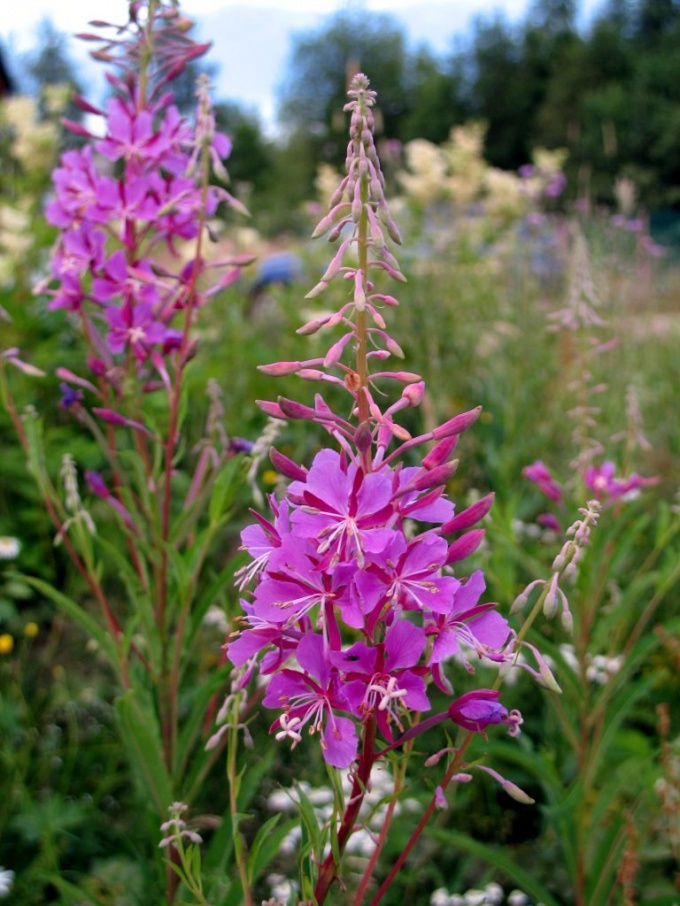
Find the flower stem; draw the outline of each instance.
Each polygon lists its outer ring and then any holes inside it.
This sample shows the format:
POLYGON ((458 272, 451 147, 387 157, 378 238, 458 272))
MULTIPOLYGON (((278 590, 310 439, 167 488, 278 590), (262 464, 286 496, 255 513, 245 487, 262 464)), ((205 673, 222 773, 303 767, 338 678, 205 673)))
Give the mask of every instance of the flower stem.
MULTIPOLYGON (((370 716, 364 725, 362 750, 357 771, 354 777, 350 798, 338 832, 337 847, 338 858, 341 858, 358 817, 370 780, 371 771, 375 760, 375 749, 376 727, 375 718, 370 716)), ((316 906, 322 906, 329 891, 337 876, 339 865, 336 859, 332 848, 321 866, 314 892, 314 899, 316 906)))

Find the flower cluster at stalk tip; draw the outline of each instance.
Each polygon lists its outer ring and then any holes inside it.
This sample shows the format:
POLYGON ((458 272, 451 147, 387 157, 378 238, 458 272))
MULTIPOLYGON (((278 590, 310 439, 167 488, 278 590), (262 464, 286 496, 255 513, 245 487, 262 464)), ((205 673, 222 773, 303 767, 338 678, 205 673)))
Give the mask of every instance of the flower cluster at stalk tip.
POLYGON ((445 711, 417 722, 414 715, 430 710, 429 684, 452 695, 453 689, 448 663, 455 661, 470 673, 481 660, 502 663, 514 657, 514 634, 493 603, 481 603, 486 581, 479 570, 467 578, 457 575, 458 564, 480 546, 485 530, 475 527, 491 508, 492 494, 457 514, 445 488, 458 465, 450 459, 460 436, 478 418, 478 409, 458 415, 430 432, 414 437, 395 419, 400 411, 419 404, 426 389, 418 374, 384 370, 383 361, 403 353, 389 334, 380 309, 398 304, 396 298, 376 290, 375 275, 405 280, 385 241, 385 234, 400 242, 384 197, 384 181, 372 139, 374 93, 362 74, 353 79, 346 108, 351 114, 347 172, 314 234, 341 240, 336 255, 309 297, 322 294, 335 279, 347 282, 349 297, 335 314, 315 318, 299 330, 303 335, 338 326, 344 331, 323 358, 263 366, 265 373, 336 383, 352 396, 352 414, 348 419, 335 414, 319 393, 312 408, 287 398, 260 404, 270 417, 313 421, 326 429, 341 449, 321 448, 308 470, 273 450, 272 463, 291 483, 282 499, 270 498, 271 518, 260 517, 241 534, 250 562, 239 573, 244 627, 226 643, 228 659, 244 671, 244 685, 257 667, 268 680, 263 705, 281 711, 271 727, 277 739, 297 745, 307 732, 318 736, 326 762, 341 769, 353 763, 369 726, 382 737, 385 752, 441 721, 449 720, 468 731, 483 731, 491 724, 505 724, 515 734, 522 720, 518 712, 505 709, 496 690, 477 689, 456 697, 445 711), (379 383, 394 381, 406 385, 397 401, 381 409, 379 383), (426 443, 433 445, 418 465, 405 464, 406 453, 426 443), (381 370, 369 372, 374 361, 381 370))
MULTIPOLYGON (((54 195, 45 212, 49 222, 61 230, 51 260, 51 273, 35 291, 50 295, 49 308, 76 312, 90 345, 89 369, 120 393, 126 366, 132 363, 147 380, 146 390, 169 385, 169 360, 183 362, 193 353, 188 338, 188 314, 237 277, 239 260, 207 264, 200 253, 190 264, 170 269, 181 257, 182 245, 190 240, 200 243, 208 219, 222 202, 241 207, 225 189, 208 184, 209 165, 222 177, 227 176, 221 161, 229 155, 232 143, 216 129, 205 79, 198 85, 196 125, 190 125, 177 109, 167 83, 178 76, 187 63, 204 53, 210 45, 198 44, 188 37, 189 24, 171 4, 159 3, 143 17, 143 4, 131 3, 131 22, 108 41, 98 34, 80 35, 83 39, 105 43, 93 55, 118 67, 120 76, 106 75, 114 93, 103 111, 79 96, 74 101, 84 113, 101 117, 104 137, 98 138, 80 123, 65 122, 73 131, 89 140, 83 148, 66 151, 53 175, 54 195), (208 291, 199 291, 198 279, 208 267, 224 269, 208 291), (151 71, 141 63, 147 45, 157 48, 158 63, 151 71)), ((65 379, 63 407, 68 408, 82 401, 82 389, 94 389, 71 376, 65 379)))

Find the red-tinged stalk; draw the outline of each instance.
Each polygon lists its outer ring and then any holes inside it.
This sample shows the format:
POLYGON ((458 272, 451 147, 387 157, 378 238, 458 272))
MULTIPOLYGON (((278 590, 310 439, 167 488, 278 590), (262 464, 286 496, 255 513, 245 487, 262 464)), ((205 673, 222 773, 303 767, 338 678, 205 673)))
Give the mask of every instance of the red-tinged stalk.
MULTIPOLYGON (((370 782, 371 772, 376 759, 375 751, 376 729, 375 719, 372 715, 365 721, 363 729, 361 752, 357 769, 353 781, 349 800, 338 831, 337 844, 337 852, 340 860, 356 823, 370 782)), ((337 877, 339 866, 332 847, 319 870, 314 892, 316 906, 322 906, 329 891, 337 877)))
MULTIPOLYGON (((389 889, 393 881, 400 870, 437 809, 437 801, 434 794, 426 809, 402 851, 400 853, 381 886, 370 902, 370 906, 377 906, 389 889)), ((476 734, 469 730, 457 747, 456 752, 439 786, 444 793, 447 789, 456 773, 460 770, 465 753, 476 734)))

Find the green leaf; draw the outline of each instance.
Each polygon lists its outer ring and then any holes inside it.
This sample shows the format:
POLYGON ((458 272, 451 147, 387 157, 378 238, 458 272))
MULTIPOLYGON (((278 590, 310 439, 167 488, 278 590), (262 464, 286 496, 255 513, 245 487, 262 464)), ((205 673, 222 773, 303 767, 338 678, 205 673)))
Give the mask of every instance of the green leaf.
POLYGON ((310 799, 299 784, 295 786, 296 793, 296 797, 291 797, 300 816, 303 828, 306 830, 312 849, 317 859, 321 860, 323 847, 321 841, 321 833, 319 828, 317 816, 310 799))
POLYGON ((159 816, 165 819, 167 815, 167 809, 174 799, 171 779, 164 761, 160 730, 155 712, 148 698, 140 690, 130 689, 116 701, 116 712, 123 741, 138 778, 143 794, 148 793, 159 816))
POLYGON ((279 845, 291 827, 290 823, 276 833, 274 831, 281 818, 281 814, 275 814, 261 825, 251 845, 247 861, 247 875, 249 882, 253 884, 261 872, 271 860, 278 853, 279 845))
POLYGON ((89 637, 96 641, 100 648, 106 655, 110 662, 118 672, 120 668, 117 645, 104 626, 99 623, 85 608, 68 597, 43 580, 34 577, 22 576, 22 580, 35 589, 58 606, 84 630, 89 637))
POLYGON ((50 874, 44 874, 45 882, 53 885, 60 893, 63 899, 61 902, 75 906, 83 906, 83 904, 92 904, 92 906, 105 906, 108 901, 96 897, 82 888, 70 883, 60 875, 50 874))
MULTIPOLYGON (((112 561, 119 573, 120 578, 124 584, 128 594, 129 601, 140 620, 151 655, 151 662, 156 668, 160 661, 160 641, 153 611, 153 604, 150 593, 145 591, 127 553, 100 536, 97 536, 97 543, 112 561)), ((140 562, 145 566, 144 560, 140 557, 140 562)), ((148 577, 146 568, 143 573, 148 577)))
POLYGON ((240 556, 231 560, 212 580, 209 585, 192 606, 186 633, 186 645, 190 644, 211 605, 215 603, 224 593, 226 588, 233 592, 233 580, 234 574, 241 560, 240 556))
MULTIPOLYGON (((176 754, 176 763, 179 774, 184 776, 185 769, 193 752, 191 777, 196 776, 196 772, 202 769, 203 763, 209 756, 203 748, 196 752, 194 748, 196 740, 206 718, 207 709, 211 698, 221 690, 224 690, 231 671, 231 664, 216 669, 198 689, 192 689, 190 701, 190 706, 179 735, 176 754)), ((190 789, 192 779, 188 779, 185 789, 190 789)), ((183 699, 181 704, 184 706, 188 703, 183 699)))
POLYGON ((211 525, 215 526, 221 519, 232 502, 237 488, 237 480, 241 472, 243 461, 243 456, 235 456, 228 460, 221 470, 214 483, 209 505, 209 517, 211 525))

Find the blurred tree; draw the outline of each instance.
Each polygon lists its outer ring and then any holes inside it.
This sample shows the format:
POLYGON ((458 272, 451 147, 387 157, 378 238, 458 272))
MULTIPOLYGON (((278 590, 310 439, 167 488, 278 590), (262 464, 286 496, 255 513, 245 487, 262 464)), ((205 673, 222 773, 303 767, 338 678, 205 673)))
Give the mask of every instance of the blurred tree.
POLYGON ((637 25, 636 32, 642 46, 647 49, 663 37, 673 32, 680 20, 680 4, 675 0, 641 0, 637 12, 637 25))
POLYGON ((533 0, 527 15, 527 24, 533 29, 539 29, 549 34, 558 34, 565 31, 570 32, 575 31, 576 5, 575 0, 533 0))
POLYGON ((485 151, 487 158, 494 166, 513 170, 530 159, 530 137, 531 114, 536 105, 535 86, 527 82, 521 44, 504 16, 497 14, 492 18, 477 18, 474 23, 472 39, 468 52, 466 95, 471 118, 485 122, 487 126, 485 151))
MULTIPOLYGON (((45 109, 44 88, 48 86, 68 86, 72 92, 82 93, 82 86, 76 74, 76 68, 69 55, 67 36, 58 30, 50 19, 45 18, 38 25, 36 37, 36 49, 26 54, 22 60, 23 68, 28 80, 28 93, 38 98, 39 107, 41 115, 48 115, 49 111, 45 109)), ((78 120, 83 116, 79 110, 70 104, 64 114, 70 118, 78 120)))
POLYGON ((399 137, 403 142, 418 138, 424 138, 434 143, 443 143, 448 137, 452 126, 464 122, 469 116, 469 108, 464 96, 464 78, 461 55, 454 55, 447 64, 436 58, 428 48, 421 48, 409 62, 406 78, 408 95, 408 109, 399 125, 399 137))
POLYGON ((238 191, 239 184, 247 184, 255 192, 262 188, 267 180, 267 173, 273 164, 273 155, 271 144, 265 137, 257 114, 232 101, 223 101, 216 105, 215 112, 218 128, 229 136, 233 145, 231 154, 226 163, 232 183, 238 191))
POLYGON ((287 80, 280 97, 280 121, 290 131, 304 130, 316 139, 315 144, 322 159, 339 165, 344 159, 346 150, 344 105, 346 101, 347 84, 354 73, 366 67, 372 83, 379 93, 378 136, 398 137, 400 121, 407 111, 407 80, 408 60, 403 32, 390 15, 376 15, 360 9, 348 9, 335 14, 319 30, 294 36, 287 80))
MULTIPOLYGON (((69 54, 67 36, 58 30, 49 18, 41 21, 37 29, 37 38, 36 49, 24 55, 21 63, 27 82, 26 91, 36 99, 39 117, 44 120, 58 121, 62 116, 78 123, 83 120, 83 113, 72 100, 74 94, 81 94, 83 90, 75 65, 69 54), (64 92, 63 96, 55 103, 54 91, 61 96, 61 88, 64 92)), ((83 139, 60 126, 58 149, 63 150, 80 145, 83 139)))

